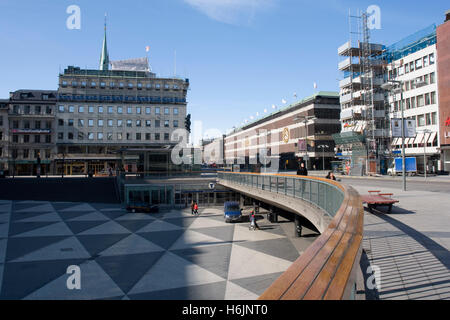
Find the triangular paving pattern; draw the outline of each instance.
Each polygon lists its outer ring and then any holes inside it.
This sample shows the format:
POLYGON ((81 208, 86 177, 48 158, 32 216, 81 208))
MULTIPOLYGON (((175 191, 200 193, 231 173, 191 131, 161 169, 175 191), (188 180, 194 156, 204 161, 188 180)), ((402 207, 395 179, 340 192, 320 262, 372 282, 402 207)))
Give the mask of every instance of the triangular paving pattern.
POLYGON ((123 239, 128 236, 125 234, 113 234, 111 235, 77 235, 78 240, 79 240, 90 254, 91 256, 95 256, 99 253, 123 239))
POLYGON ((250 291, 238 285, 231 282, 232 281, 227 281, 226 288, 225 296, 224 300, 257 300, 259 296, 253 292, 250 291))
POLYGON ((300 255, 289 239, 285 238, 283 239, 276 239, 259 241, 251 242, 244 242, 236 243, 236 245, 241 246, 276 257, 293 262, 298 259, 300 255))
POLYGON ((111 220, 103 224, 88 230, 81 233, 81 235, 89 235, 108 234, 128 234, 131 232, 119 224, 111 220))
POLYGON ((7 222, 0 222, 0 238, 6 238, 8 237, 9 229, 9 223, 7 222))
MULTIPOLYGON (((132 294, 129 295, 130 299, 137 300, 181 300, 185 301, 190 300, 224 300, 226 285, 226 281, 225 281, 201 285, 194 285, 186 287, 177 288, 165 290, 148 292, 137 294, 132 295, 132 294)), ((217 310, 216 313, 217 316, 217 310)))
POLYGON ((184 229, 180 227, 161 220, 156 220, 150 224, 134 232, 141 233, 154 232, 163 231, 182 230, 184 229))
POLYGON ((8 299, 13 300, 22 299, 38 289, 62 275, 66 274, 67 267, 71 265, 79 265, 84 261, 77 259, 75 260, 41 261, 26 262, 18 263, 9 263, 4 266, 3 277, 2 291, 0 295, 0 299, 8 299))
POLYGON ((140 280, 127 294, 129 295, 154 291, 158 291, 197 285, 201 285, 225 281, 224 279, 195 264, 192 263, 172 253, 167 251, 165 255, 161 258, 158 261, 140 280))
POLYGON ((9 212, 11 211, 11 203, 7 203, 3 204, 0 204, 0 213, 9 212))
POLYGON ((2 291, 3 273, 4 267, 4 266, 0 264, 0 296, 2 291))
MULTIPOLYGON (((23 212, 28 210, 26 209, 34 210, 32 209, 43 204, 47 204, 49 203, 39 202, 35 202, 32 201, 28 202, 13 202, 12 208, 13 212, 18 212, 22 211, 23 212)), ((50 211, 54 211, 53 207, 49 212, 50 211)), ((46 210, 44 211, 48 211, 49 210, 46 210)))
POLYGON ((48 237, 26 238, 12 238, 8 239, 7 251, 6 256, 6 260, 8 261, 19 258, 32 252, 55 243, 57 243, 64 239, 68 238, 68 236, 46 236, 48 237))
POLYGON ((81 217, 84 215, 86 215, 90 213, 88 212, 59 212, 58 210, 58 213, 63 220, 66 221, 79 217, 81 217))
POLYGON ((116 285, 109 275, 105 273, 103 269, 94 261, 87 261, 79 265, 81 273, 81 290, 67 290, 67 280, 69 275, 65 274, 35 291, 25 298, 27 300, 38 300, 42 299, 49 300, 58 300, 65 299, 82 300, 105 299, 124 295, 123 291, 116 285))
MULTIPOLYGON (((0 239, 0 264, 3 264, 5 262, 6 254, 7 239, 0 239)), ((0 279, 0 284, 1 282, 1 277, 0 279)))
POLYGON ((164 217, 164 221, 168 222, 182 228, 189 228, 189 227, 195 220, 196 219, 192 217, 189 217, 185 218, 173 218, 165 219, 164 217))
POLYGON ((228 279, 231 280, 279 272, 284 272, 292 265, 291 261, 286 260, 275 257, 253 250, 249 249, 233 244, 228 275, 228 279))
POLYGON ((100 253, 100 256, 112 256, 132 254, 138 254, 150 252, 154 252, 165 251, 165 249, 158 246, 148 241, 142 237, 136 234, 132 234, 100 253))
POLYGON ((213 237, 208 236, 192 230, 187 229, 183 234, 170 248, 172 250, 183 249, 200 246, 206 246, 224 244, 224 241, 213 237))
POLYGON ((126 212, 124 210, 120 209, 121 210, 113 211, 109 211, 111 210, 105 211, 101 211, 102 214, 111 219, 114 220, 126 214, 126 212))
POLYGON ((256 276, 252 276, 250 277, 237 279, 229 281, 229 283, 232 282, 249 291, 257 295, 258 297, 263 294, 266 290, 268 288, 284 273, 282 272, 278 272, 276 273, 272 273, 256 276))
POLYGON ((59 223, 54 223, 50 225, 39 228, 18 234, 17 234, 13 237, 35 237, 46 236, 50 234, 56 236, 62 236, 73 235, 73 232, 68 228, 64 222, 57 222, 59 223))
POLYGON ((55 212, 51 212, 49 213, 45 213, 37 215, 35 215, 31 217, 20 217, 24 219, 17 220, 15 221, 20 222, 58 222, 62 221, 62 220, 59 215, 55 212))
POLYGON ((39 217, 43 215, 45 215, 48 213, 36 212, 30 212, 20 213, 14 212, 12 213, 11 214, 11 220, 15 222, 21 222, 25 219, 33 218, 35 217, 39 217))
POLYGON ((97 211, 86 214, 69 219, 67 220, 70 221, 109 221, 110 219, 99 212, 97 211))
MULTIPOLYGON (((126 294, 157 261, 165 252, 150 252, 143 254, 137 254, 114 256, 105 256, 99 257, 96 261, 102 268, 115 282, 122 290, 126 294)), ((164 277, 167 278, 168 274, 164 277)))
POLYGON ((169 249, 175 241, 180 238, 184 232, 184 230, 170 230, 168 231, 149 232, 147 233, 139 233, 137 234, 151 242, 152 242, 165 249, 169 249))
POLYGON ((209 228, 219 227, 223 227, 225 224, 225 222, 223 221, 221 222, 210 218, 204 217, 199 217, 193 220, 195 221, 189 226, 189 229, 209 228))
POLYGON ((82 245, 77 239, 76 237, 71 237, 69 238, 34 251, 10 262, 26 262, 35 261, 56 260, 79 259, 86 259, 90 258, 90 254, 86 251, 82 245))
POLYGON ((18 210, 16 208, 15 212, 19 213, 30 212, 51 212, 56 211, 50 203, 46 203, 44 204, 37 205, 35 206, 31 206, 24 209, 18 210))
POLYGON ((253 231, 249 230, 249 229, 248 225, 244 226, 240 225, 235 225, 235 230, 234 234, 233 241, 259 241, 285 238, 285 236, 283 236, 267 232, 260 230, 253 231))
POLYGON ((77 205, 77 203, 67 202, 52 202, 53 207, 58 211, 73 207, 73 206, 77 205))
POLYGON ((4 223, 9 222, 10 218, 10 213, 0 213, 0 223, 4 223))
POLYGON ((104 221, 66 221, 65 223, 74 234, 77 234, 82 232, 93 228, 105 223, 104 221))
POLYGON ((154 220, 116 220, 117 224, 118 223, 132 232, 135 232, 142 229, 153 221, 154 220))
POLYGON ((88 212, 97 211, 92 206, 86 203, 82 203, 84 204, 75 204, 67 208, 57 210, 60 212, 88 212))
POLYGON ((179 250, 171 250, 171 252, 217 275, 227 280, 228 270, 230 260, 232 245, 230 244, 228 245, 222 245, 206 247, 201 247, 179 250))
POLYGON ((116 221, 127 220, 154 220, 156 219, 148 214, 142 213, 128 213, 126 214, 121 216, 116 219, 116 221))
POLYGON ((196 232, 201 233, 208 236, 214 237, 223 241, 227 242, 231 242, 233 241, 234 233, 234 225, 229 225, 231 226, 227 226, 217 227, 207 228, 195 229, 196 232))
POLYGON ((10 223, 10 225, 9 236, 13 236, 19 234, 26 233, 26 232, 42 228, 43 227, 49 226, 53 224, 56 224, 58 222, 12 222, 14 223, 10 223))

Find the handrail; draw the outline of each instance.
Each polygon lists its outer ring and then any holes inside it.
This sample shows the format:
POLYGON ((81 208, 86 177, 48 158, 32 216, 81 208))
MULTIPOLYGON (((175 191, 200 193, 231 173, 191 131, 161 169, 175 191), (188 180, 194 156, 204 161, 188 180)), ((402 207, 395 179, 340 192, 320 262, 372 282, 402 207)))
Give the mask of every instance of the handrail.
MULTIPOLYGON (((286 271, 258 298, 262 300, 315 300, 319 299, 330 300, 354 299, 356 290, 356 273, 358 269, 362 250, 363 228, 363 217, 364 213, 360 196, 353 188, 342 185, 334 181, 321 178, 310 178, 279 174, 255 174, 259 176, 286 177, 320 182, 337 187, 344 197, 329 226, 286 271)), ((219 178, 225 178, 225 173, 219 173, 219 178)), ((232 173, 237 176, 250 174, 232 173)))

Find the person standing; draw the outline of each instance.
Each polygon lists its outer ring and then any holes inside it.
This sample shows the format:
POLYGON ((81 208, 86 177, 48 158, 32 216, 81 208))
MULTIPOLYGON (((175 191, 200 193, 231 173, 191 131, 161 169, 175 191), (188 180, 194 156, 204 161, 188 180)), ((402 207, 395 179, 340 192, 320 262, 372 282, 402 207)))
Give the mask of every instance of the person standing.
POLYGON ((308 176, 308 172, 304 162, 303 161, 300 165, 299 169, 297 171, 297 175, 304 176, 308 176))
POLYGON ((330 171, 326 177, 326 179, 330 179, 331 180, 336 181, 336 176, 335 178, 334 173, 330 171))
POLYGON ((191 204, 191 215, 195 214, 194 213, 194 202, 192 199, 191 204))
POLYGON ((196 201, 194 204, 194 214, 197 215, 198 215, 198 205, 196 201))

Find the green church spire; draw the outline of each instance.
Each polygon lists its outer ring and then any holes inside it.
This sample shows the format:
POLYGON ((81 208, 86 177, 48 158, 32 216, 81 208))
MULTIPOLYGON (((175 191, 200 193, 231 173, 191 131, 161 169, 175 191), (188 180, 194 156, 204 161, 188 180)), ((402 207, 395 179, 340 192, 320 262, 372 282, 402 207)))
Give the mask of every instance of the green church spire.
POLYGON ((109 70, 109 57, 107 48, 106 29, 106 15, 105 13, 105 17, 104 36, 102 50, 100 61, 100 70, 109 70))

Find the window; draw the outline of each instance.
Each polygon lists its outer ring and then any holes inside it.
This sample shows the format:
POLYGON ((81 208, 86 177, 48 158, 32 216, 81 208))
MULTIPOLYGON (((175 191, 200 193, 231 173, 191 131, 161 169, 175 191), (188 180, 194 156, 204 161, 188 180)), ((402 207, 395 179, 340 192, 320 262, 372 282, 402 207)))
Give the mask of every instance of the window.
POLYGON ((146 133, 145 136, 145 140, 148 140, 146 141, 151 140, 151 134, 150 133, 146 133))
POLYGON ((52 121, 46 121, 46 129, 51 129, 52 127, 52 121))
POLYGON ((99 132, 97 135, 97 139, 99 140, 103 140, 103 133, 99 132))
POLYGON ((79 106, 78 111, 78 113, 84 113, 84 106, 79 106))
POLYGON ((151 108, 150 107, 146 107, 145 109, 145 113, 147 114, 151 114, 151 108))
POLYGON ((136 140, 141 140, 141 133, 136 133, 136 140))
POLYGON ((410 72, 413 72, 414 70, 414 62, 410 62, 410 72))
POLYGON ((435 104, 437 103, 436 100, 436 92, 431 92, 430 96, 431 98, 431 104, 435 104))
POLYGON ((101 88, 105 88, 106 84, 105 82, 100 82, 100 84, 101 88))
POLYGON ((165 120, 164 123, 164 127, 167 128, 169 127, 169 120, 165 120))
POLYGON ((120 133, 117 133, 117 140, 122 140, 122 137, 123 139, 122 133, 118 132, 120 133))
POLYGON ((58 119, 58 126, 64 126, 64 120, 62 119, 58 119))
POLYGON ((131 140, 131 133, 126 133, 126 140, 131 140))
POLYGON ((50 153, 52 152, 48 149, 46 150, 45 151, 45 158, 48 159, 50 158, 50 153))
POLYGON ((123 125, 123 120, 119 119, 118 121, 117 119, 117 125, 118 127, 122 127, 123 125))
POLYGON ((424 81, 428 86, 429 82, 429 75, 424 75, 424 81))
POLYGON ((82 132, 78 132, 78 140, 84 140, 84 133, 82 132))
POLYGON ((160 127, 160 120, 155 120, 155 127, 158 128, 160 127))
POLYGON ((68 83, 66 82, 68 81, 62 81, 62 86, 65 87, 66 87, 68 83))
POLYGON ((130 114, 132 114, 132 107, 128 107, 127 109, 127 113, 130 114))
POLYGON ((141 120, 136 120, 136 127, 141 127, 141 120))
POLYGON ((96 82, 91 82, 91 87, 94 88, 96 87, 96 82))
POLYGON ((155 114, 158 114, 159 116, 160 112, 160 107, 155 107, 155 114))
POLYGON ((35 129, 41 129, 41 121, 35 121, 35 129))
POLYGON ((72 86, 75 87, 78 85, 77 81, 72 81, 72 86))
POLYGON ((86 87, 87 83, 86 81, 82 81, 81 83, 81 87, 83 88, 86 87))
POLYGON ((169 115, 170 113, 169 112, 169 108, 164 108, 164 113, 165 115, 169 115))
POLYGON ((151 89, 152 86, 151 83, 147 83, 146 86, 147 89, 151 89))
POLYGON ((24 149, 23 152, 23 159, 28 159, 29 157, 29 150, 28 149, 24 149))
POLYGON ((41 114, 41 106, 35 106, 35 114, 37 115, 41 114))
POLYGON ((141 107, 136 107, 136 114, 141 114, 141 107))
POLYGON ((84 128, 84 119, 78 119, 78 127, 82 128, 83 126, 84 128))
POLYGON ((114 88, 115 87, 115 83, 114 82, 110 82, 109 84, 110 88, 114 88))
POLYGON ((50 106, 46 106, 46 114, 52 114, 52 107, 50 106))
POLYGON ((15 159, 18 157, 18 150, 17 149, 13 149, 12 152, 12 158, 15 159))
POLYGON ((179 113, 178 108, 174 108, 173 110, 173 114, 176 115, 180 114, 179 113))
POLYGON ((17 120, 13 120, 13 129, 18 129, 19 127, 19 121, 17 120))
POLYGON ((51 141, 51 135, 46 135, 45 138, 45 143, 49 143, 50 145, 51 141))
POLYGON ((117 106, 117 113, 119 114, 123 114, 123 107, 119 106, 118 108, 117 106))
POLYGON ((431 115, 431 119, 432 125, 436 125, 437 123, 437 113, 435 112, 434 111, 431 115))
POLYGON ((429 105, 431 104, 430 95, 428 92, 426 95, 425 93, 425 105, 429 105))
POLYGON ((133 88, 133 83, 128 83, 128 88, 131 89, 133 88))
POLYGON ((36 143, 40 143, 40 135, 35 135, 34 138, 34 142, 36 143))
POLYGON ((404 74, 404 70, 403 72, 404 69, 402 65, 401 67, 398 68, 398 75, 401 76, 404 74))
POLYGON ((108 108, 108 114, 112 114, 113 112, 113 108, 114 107, 110 106, 108 108))
POLYGON ((127 127, 132 127, 132 120, 127 120, 127 127))
POLYGON ((18 143, 19 141, 19 136, 17 135, 13 135, 13 141, 14 143, 18 143))
POLYGON ((417 70, 422 68, 422 61, 424 60, 420 59, 417 59, 415 62, 415 69, 417 70))
POLYGON ((69 113, 74 113, 74 106, 70 106, 68 107, 69 113))
POLYGON ((418 109, 419 107, 423 107, 424 105, 424 96, 422 95, 418 96, 417 97, 417 105, 418 109))
POLYGON ((58 107, 58 111, 61 113, 64 113, 65 111, 65 109, 63 105, 61 105, 58 107))
POLYGON ((108 120, 108 127, 112 127, 113 125, 113 120, 109 119, 111 120, 108 120))
POLYGON ((94 107, 93 106, 89 106, 88 108, 88 112, 90 113, 94 113, 94 107))
POLYGON ((98 108, 98 113, 103 113, 103 108, 104 107, 100 106, 98 108))
POLYGON ((63 140, 64 138, 64 133, 60 132, 58 134, 58 140, 63 140))
POLYGON ((24 135, 23 138, 23 142, 25 143, 29 143, 30 141, 30 136, 28 135, 24 135))
POLYGON ((435 61, 434 53, 433 53, 429 55, 429 64, 432 65, 436 62, 435 61))
POLYGON ((94 133, 88 133, 88 140, 94 140, 94 133))
POLYGON ((435 82, 435 73, 434 72, 430 74, 430 84, 434 84, 435 82))
POLYGON ((71 132, 68 133, 68 138, 69 140, 73 140, 74 138, 74 134, 71 132))
POLYGON ((88 121, 88 125, 89 127, 93 127, 94 125, 94 120, 93 119, 89 119, 88 121))
POLYGON ((161 86, 158 82, 155 86, 156 90, 159 90, 161 86))
POLYGON ((122 89, 124 88, 124 83, 122 82, 119 83, 119 88, 122 89))
POLYGON ((409 73, 409 63, 405 64, 405 74, 408 73, 409 73))
POLYGON ((39 149, 35 149, 34 152, 34 158, 36 158, 36 159, 40 157, 40 150, 39 149))
POLYGON ((151 127, 151 120, 147 120, 145 121, 146 127, 151 127))
POLYGON ((169 88, 169 85, 168 84, 164 84, 165 91, 166 90, 170 89, 169 88))
POLYGON ((426 124, 427 126, 431 125, 431 113, 428 113, 424 116, 426 116, 426 124))
POLYGON ((108 132, 107 135, 107 140, 113 140, 113 133, 112 132, 108 132))
POLYGON ((24 129, 30 129, 30 121, 26 120, 25 121, 24 119, 23 124, 24 129))
POLYGON ((138 83, 137 86, 137 87, 139 90, 142 89, 142 83, 138 83))
POLYGON ((103 127, 104 121, 103 119, 98 119, 98 127, 103 127))
POLYGON ((410 83, 411 82, 407 81, 405 83, 405 91, 409 91, 410 89, 410 83))
POLYGON ((411 109, 417 108, 416 107, 416 98, 415 97, 411 97, 411 109))
POLYGON ((170 139, 169 134, 170 133, 164 133, 164 140, 167 141, 170 139))
POLYGON ((407 98, 406 101, 406 108, 407 110, 411 109, 411 103, 410 98, 407 98))
POLYGON ((155 133, 155 140, 159 141, 160 139, 160 133, 155 133))
POLYGON ((73 119, 69 119, 68 121, 68 125, 69 127, 73 127, 74 125, 74 120, 73 119))
POLYGON ((427 56, 426 55, 423 59, 423 67, 427 67, 429 64, 429 57, 427 56))
POLYGON ((417 125, 418 127, 425 126, 425 117, 424 115, 420 115, 418 116, 417 117, 417 125))

